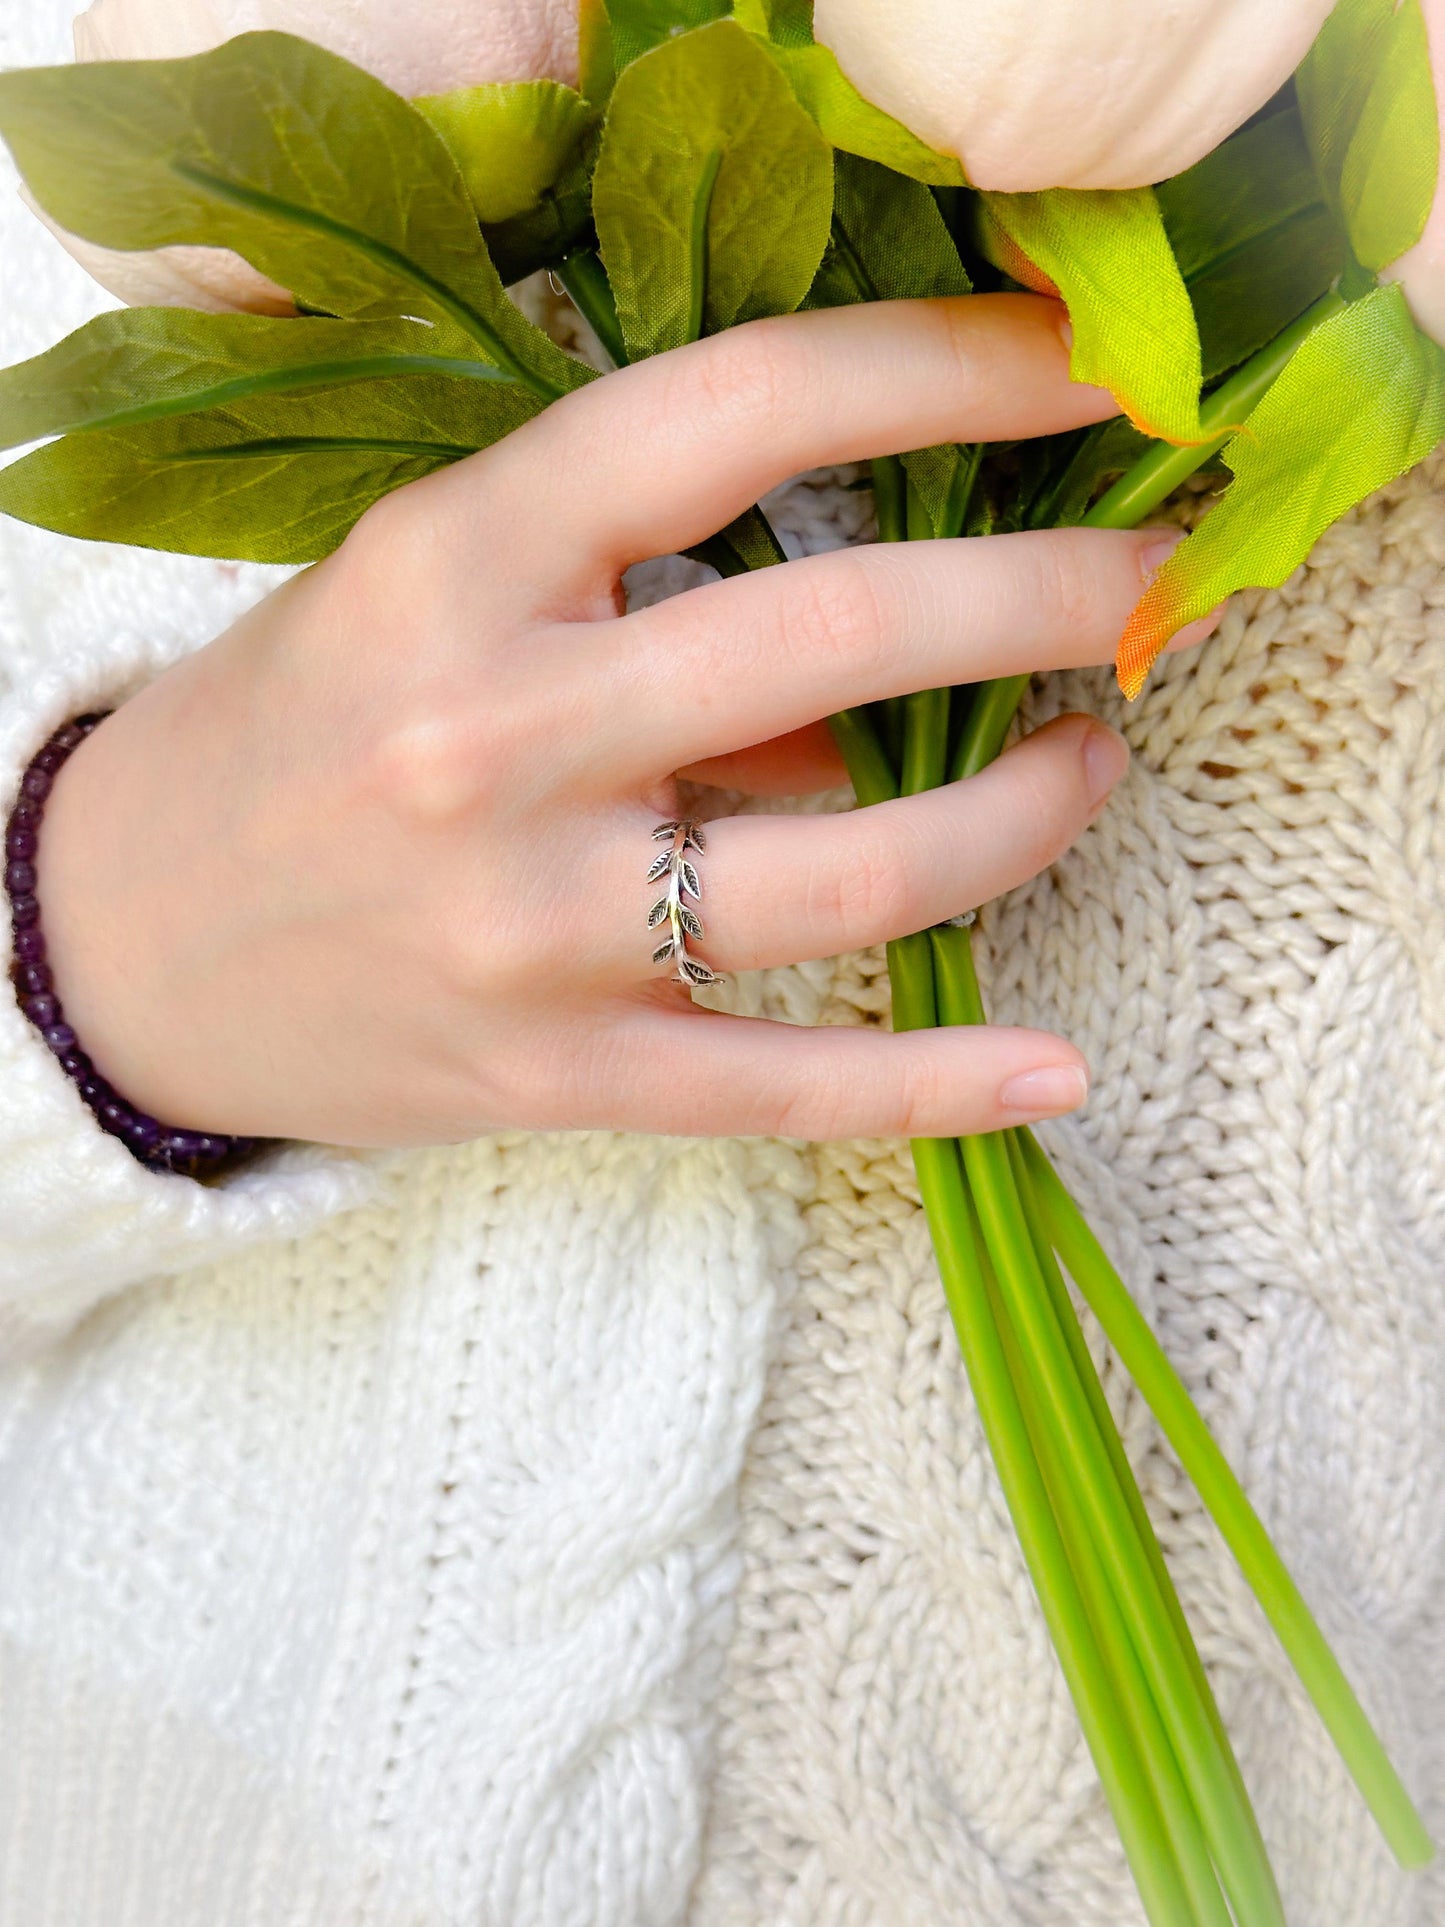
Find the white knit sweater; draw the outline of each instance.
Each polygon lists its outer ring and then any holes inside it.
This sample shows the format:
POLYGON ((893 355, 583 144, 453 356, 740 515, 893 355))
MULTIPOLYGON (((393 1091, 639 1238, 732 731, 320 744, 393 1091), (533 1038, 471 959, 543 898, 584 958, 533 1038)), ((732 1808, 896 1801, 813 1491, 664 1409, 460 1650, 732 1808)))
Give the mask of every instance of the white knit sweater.
MULTIPOLYGON (((0 1922, 9 1927, 1123 1927, 1141 1917, 979 1437, 903 1147, 513 1135, 403 1156, 288 1147, 213 1187, 145 1172, 95 1126, 11 1001, 0 1002, 0 1922)), ((1075 1036, 1098 1076, 1086 1115, 1047 1134, 1064 1168, 1250 1487, 1415 1791, 1444 1830, 1445 1334, 1445 501, 1421 471, 1338 528, 1284 592, 1244 598, 1203 657, 1168 664, 1127 720, 1137 767, 1079 850, 987 918, 994 1010, 1075 1036)), ((1439 1927, 1445 1880, 1395 1871, 1240 1580, 1131 1390, 1107 1383, 1240 1752, 1296 1927, 1439 1927)), ((275 573, 72 543, 0 521, 0 806, 51 726, 83 706, 114 702, 229 623, 275 573)), ((0 358, 35 353, 102 301, 5 188, 0 194, 0 358)), ((745 979, 735 1000, 800 1022, 880 1022, 887 1004, 881 959, 872 955, 745 979)), ((0 64, 64 58, 68 3, 0 0, 0 64)), ((783 501, 804 546, 855 535, 862 499, 822 480, 783 501)), ((1101 673, 1052 681, 1040 706, 1120 707, 1101 673)))

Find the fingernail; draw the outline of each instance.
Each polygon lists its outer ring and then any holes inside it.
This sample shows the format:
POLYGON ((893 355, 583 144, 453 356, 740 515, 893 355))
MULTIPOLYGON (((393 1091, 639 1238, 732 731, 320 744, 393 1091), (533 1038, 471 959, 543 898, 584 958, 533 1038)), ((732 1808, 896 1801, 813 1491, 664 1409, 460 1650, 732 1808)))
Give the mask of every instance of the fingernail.
POLYGON ((1169 652, 1181 651, 1206 640, 1217 628, 1228 605, 1228 598, 1222 601, 1208 614, 1185 626, 1171 639, 1167 646, 1169 652))
POLYGON ((1058 331, 1066 351, 1071 351, 1074 340, 1074 330, 1066 310, 1058 321, 1058 331))
POLYGON ((1094 723, 1086 731, 1082 749, 1088 795, 1092 807, 1098 807, 1115 787, 1127 768, 1131 755, 1123 738, 1102 724, 1094 723))
POLYGON ((1137 555, 1141 574, 1146 584, 1150 582, 1157 571, 1185 538, 1186 531, 1175 529, 1155 535, 1153 539, 1141 545, 1137 555))
POLYGON ((1079 1066, 1056 1066, 1036 1069, 1013 1077, 1004 1084, 999 1093, 999 1103, 1002 1109, 1026 1120, 1055 1116, 1077 1109, 1088 1096, 1089 1082, 1087 1073, 1079 1066))

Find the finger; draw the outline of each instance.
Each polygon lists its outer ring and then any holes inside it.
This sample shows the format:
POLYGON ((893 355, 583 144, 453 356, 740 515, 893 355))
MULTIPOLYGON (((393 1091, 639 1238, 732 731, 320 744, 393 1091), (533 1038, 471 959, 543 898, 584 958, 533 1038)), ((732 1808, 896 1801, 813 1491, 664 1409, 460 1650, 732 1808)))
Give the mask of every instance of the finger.
POLYGON ((847 770, 827 723, 818 722, 765 742, 699 763, 676 772, 687 781, 762 797, 802 796, 847 784, 847 770))
POLYGON ((579 593, 595 594, 631 562, 689 547, 725 526, 769 489, 801 470, 937 443, 1033 437, 1106 419, 1119 411, 1106 390, 1070 382, 1061 304, 1030 294, 998 294, 947 300, 874 303, 752 322, 615 372, 561 399, 491 449, 411 486, 406 498, 432 522, 440 518, 473 553, 479 515, 491 530, 502 515, 510 567, 547 586, 549 610, 559 612, 579 593))
POLYGON ((601 628, 590 624, 577 651, 575 687, 598 726, 586 749, 598 768, 642 777, 719 756, 740 745, 787 732, 831 713, 882 697, 1049 668, 1106 663, 1145 584, 1178 539, 1177 532, 1069 529, 964 540, 871 545, 832 551, 724 582, 711 583, 601 628))
MULTIPOLYGON (((980 775, 936 790, 846 814, 808 817, 751 816, 721 819, 707 825, 707 859, 700 861, 704 939, 695 946, 700 959, 723 971, 771 966, 855 951, 941 923, 1013 889, 1055 861, 1097 815, 1128 764, 1128 750, 1120 736, 1090 718, 1070 716, 1035 733, 980 775)), ((642 961, 642 935, 629 931, 631 959, 642 961)), ((639 899, 636 933, 645 922, 639 899)))
POLYGON ((566 1124, 688 1135, 771 1135, 821 1140, 867 1136, 953 1136, 1000 1130, 1078 1108, 1088 1093, 1085 1059, 1070 1044, 1044 1033, 992 1025, 898 1034, 839 1027, 803 1027, 681 1008, 638 1007, 612 1021, 597 1049, 574 1063, 563 1097, 566 1124))

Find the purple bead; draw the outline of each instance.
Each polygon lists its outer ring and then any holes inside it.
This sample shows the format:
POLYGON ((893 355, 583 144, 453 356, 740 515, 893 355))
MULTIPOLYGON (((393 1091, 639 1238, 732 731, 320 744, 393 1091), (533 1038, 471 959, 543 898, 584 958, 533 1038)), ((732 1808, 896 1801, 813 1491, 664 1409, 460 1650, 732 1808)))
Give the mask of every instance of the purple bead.
POLYGON ((183 1130, 166 1132, 163 1142, 165 1147, 174 1159, 190 1159, 202 1155, 202 1148, 208 1141, 205 1134, 183 1130))
POLYGON ((14 898, 11 903, 11 911, 12 923, 18 931, 38 923, 39 914, 38 899, 33 895, 25 895, 14 898))
POLYGON ((122 1127, 123 1133, 129 1143, 143 1150, 149 1150, 159 1142, 162 1135, 162 1128, 154 1118, 142 1113, 131 1113, 122 1127))
POLYGON ((76 1080, 79 1093, 85 1102, 93 1108, 102 1103, 112 1094, 110 1084, 93 1069, 76 1080))
POLYGON ((130 1107, 117 1097, 112 1096, 101 1103, 97 1109, 97 1115, 101 1123, 109 1130, 115 1133, 121 1132, 133 1115, 130 1107))
POLYGON ((45 940, 42 932, 37 928, 23 928, 15 935, 13 948, 17 960, 23 963, 33 963, 42 961, 46 954, 45 940))
POLYGON ((33 996, 52 990, 52 974, 49 965, 42 962, 20 966, 16 975, 17 985, 23 996, 33 996))
POLYGON ((68 1023, 59 1020, 42 1030, 41 1035, 48 1046, 57 1056, 61 1056, 75 1047, 78 1041, 76 1033, 68 1023))
POLYGON ((41 769, 53 775, 65 761, 67 752, 59 747, 52 741, 43 748, 33 760, 31 767, 41 769))
POLYGON ((6 838, 6 853, 11 858, 29 860, 34 858, 38 845, 38 840, 34 826, 22 825, 8 830, 6 838))
POLYGON ((43 801, 48 795, 51 789, 52 779, 48 771, 32 766, 26 772, 22 780, 22 790, 25 795, 37 801, 43 801))
POLYGON ((76 747, 84 738, 88 732, 75 721, 61 728, 52 739, 52 747, 66 753, 76 747))
POLYGON ((83 1050, 77 1048, 59 1055, 60 1066, 67 1076, 78 1082, 82 1078, 93 1070, 92 1062, 83 1050))
POLYGON ((37 878, 35 866, 29 861, 19 858, 12 858, 6 865, 5 878, 8 891, 13 895, 21 895, 33 893, 37 878))
POLYGON ((22 794, 13 809, 9 821, 9 828, 37 826, 43 817, 43 804, 22 794))
POLYGON ((29 996, 23 1000, 23 1007, 27 1015, 36 1026, 42 1029, 56 1022, 60 1015, 60 1006, 54 997, 46 992, 29 996))
POLYGON ((202 1147, 198 1155, 209 1160, 218 1160, 229 1154, 232 1142, 227 1136, 207 1133, 203 1135, 202 1147))

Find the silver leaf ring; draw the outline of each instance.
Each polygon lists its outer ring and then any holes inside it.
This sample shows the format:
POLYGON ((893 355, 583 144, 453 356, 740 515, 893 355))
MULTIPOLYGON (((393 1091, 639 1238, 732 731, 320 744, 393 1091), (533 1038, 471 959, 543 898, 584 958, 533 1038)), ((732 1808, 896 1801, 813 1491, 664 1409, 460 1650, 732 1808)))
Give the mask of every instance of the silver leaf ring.
POLYGON ((647 928, 655 932, 666 922, 669 935, 653 950, 653 964, 676 961, 675 979, 687 985, 708 985, 719 981, 719 973, 688 953, 688 941, 703 939, 703 924, 694 906, 702 895, 699 873, 688 852, 705 855, 706 841, 701 825, 685 819, 661 823, 652 831, 652 839, 668 846, 655 856, 646 874, 650 884, 666 879, 666 888, 649 909, 647 928))

